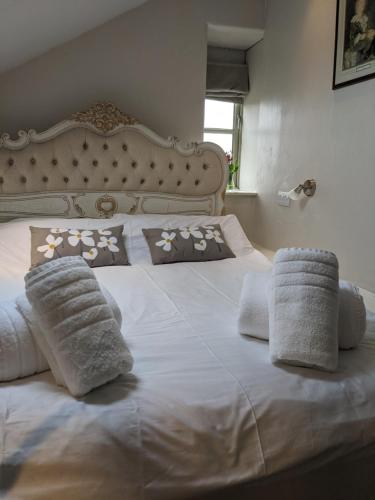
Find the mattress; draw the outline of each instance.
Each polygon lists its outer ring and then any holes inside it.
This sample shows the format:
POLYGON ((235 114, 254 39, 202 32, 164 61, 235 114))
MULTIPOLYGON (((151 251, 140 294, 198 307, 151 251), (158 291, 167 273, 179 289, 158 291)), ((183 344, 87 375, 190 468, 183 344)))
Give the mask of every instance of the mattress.
MULTIPOLYGON (((334 375, 306 368, 274 366, 269 362, 268 343, 238 335, 236 325, 239 298, 243 274, 250 270, 267 270, 271 265, 264 256, 252 248, 241 232, 229 227, 233 220, 213 218, 222 222, 227 242, 235 246, 237 258, 214 262, 186 263, 152 266, 141 244, 140 227, 157 226, 162 220, 123 216, 114 222, 124 222, 131 266, 95 268, 96 276, 110 291, 118 302, 124 318, 123 331, 135 361, 132 374, 97 389, 81 399, 75 399, 62 388, 56 387, 50 372, 0 385, 1 498, 36 500, 94 499, 163 500, 202 497, 218 490, 264 480, 289 470, 310 464, 312 468, 365 449, 375 444, 375 330, 372 323, 364 340, 357 350, 340 352, 339 369, 334 375)), ((23 276, 28 264, 27 221, 0 226, 0 299, 13 297, 23 290, 23 276), (20 245, 9 252, 9 241, 16 237, 20 245)), ((99 221, 85 221, 85 227, 98 227, 99 221)), ((70 221, 66 224, 82 228, 82 221, 70 221)), ((56 221, 39 221, 46 226, 56 221)), ((115 226, 113 219, 103 224, 115 226)))

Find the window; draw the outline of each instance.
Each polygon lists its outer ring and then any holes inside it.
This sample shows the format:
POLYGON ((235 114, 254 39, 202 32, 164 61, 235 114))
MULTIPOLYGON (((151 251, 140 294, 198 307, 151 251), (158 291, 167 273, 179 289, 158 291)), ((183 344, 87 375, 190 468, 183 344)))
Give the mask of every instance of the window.
MULTIPOLYGON (((222 101, 211 99, 205 99, 204 131, 204 141, 211 142, 218 144, 224 151, 232 156, 234 162, 239 162, 240 156, 241 129, 242 119, 242 105, 226 101, 222 101)), ((235 187, 238 187, 238 172, 234 180, 235 187)))

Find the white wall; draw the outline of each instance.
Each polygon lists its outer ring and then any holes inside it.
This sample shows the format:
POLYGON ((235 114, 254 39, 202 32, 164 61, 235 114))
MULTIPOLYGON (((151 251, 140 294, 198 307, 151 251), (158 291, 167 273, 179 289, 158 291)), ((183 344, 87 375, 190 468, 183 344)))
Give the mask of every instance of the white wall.
POLYGON ((246 167, 241 175, 242 187, 259 191, 253 223, 256 242, 271 249, 285 246, 315 246, 333 250, 339 257, 342 277, 353 280, 363 287, 375 291, 375 194, 375 142, 374 138, 375 116, 375 80, 358 84, 336 91, 331 90, 333 63, 336 0, 268 0, 265 39, 250 51, 251 92, 245 104, 243 151, 243 163, 246 167), (279 207, 275 202, 277 189, 289 189, 308 178, 316 178, 318 185, 317 194, 312 198, 293 203, 290 208, 279 207))
POLYGON ((0 131, 14 134, 20 129, 34 128, 43 130, 74 112, 85 108, 95 100, 109 100, 163 136, 176 135, 183 140, 198 140, 202 139, 206 65, 206 26, 208 22, 230 26, 262 28, 264 23, 264 0, 151 0, 140 7, 117 18, 15 69, 0 77, 0 131))
POLYGON ((243 195, 233 194, 231 195, 226 195, 225 200, 225 214, 235 214, 250 241, 254 243, 256 234, 255 235, 253 220, 254 222, 255 214, 256 198, 248 195, 243 195))

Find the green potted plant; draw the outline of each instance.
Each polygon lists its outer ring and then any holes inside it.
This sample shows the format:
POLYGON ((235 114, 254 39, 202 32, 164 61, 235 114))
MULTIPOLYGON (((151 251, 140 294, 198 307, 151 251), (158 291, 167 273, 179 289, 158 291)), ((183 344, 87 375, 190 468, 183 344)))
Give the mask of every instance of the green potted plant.
POLYGON ((228 180, 227 189, 236 189, 235 176, 239 168, 239 163, 233 160, 233 157, 231 152, 227 152, 225 155, 227 160, 229 172, 228 180))

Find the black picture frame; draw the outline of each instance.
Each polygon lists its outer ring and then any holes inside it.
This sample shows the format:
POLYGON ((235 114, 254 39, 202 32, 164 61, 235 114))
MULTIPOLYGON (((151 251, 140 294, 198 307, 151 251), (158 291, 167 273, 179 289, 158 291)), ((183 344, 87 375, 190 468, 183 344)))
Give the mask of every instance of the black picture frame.
MULTIPOLYGON (((350 17, 355 7, 357 0, 337 0, 336 7, 335 45, 334 54, 334 63, 332 87, 333 91, 344 87, 362 82, 375 78, 375 35, 369 50, 373 51, 374 58, 357 65, 353 65, 349 70, 338 70, 339 66, 339 57, 341 57, 341 64, 344 65, 345 49, 345 40, 351 27, 354 17, 350 17), (343 81, 339 81, 338 74, 344 75, 345 71, 348 73, 343 81), (361 70, 366 71, 366 74, 355 76, 361 70)), ((367 22, 367 32, 372 32, 375 28, 375 0, 365 0, 366 8, 365 15, 370 22, 369 11, 371 14, 371 24, 367 22)), ((346 52, 351 51, 348 48, 346 52)), ((351 52, 355 55, 354 51, 351 52)))

